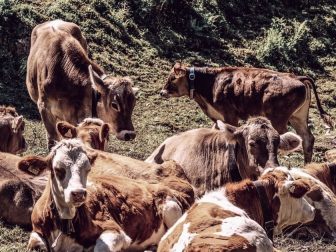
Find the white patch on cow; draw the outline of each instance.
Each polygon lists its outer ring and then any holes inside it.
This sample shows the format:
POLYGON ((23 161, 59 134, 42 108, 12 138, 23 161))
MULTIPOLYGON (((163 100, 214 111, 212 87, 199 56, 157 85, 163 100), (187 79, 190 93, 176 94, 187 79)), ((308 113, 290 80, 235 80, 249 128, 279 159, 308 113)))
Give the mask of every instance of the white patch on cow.
POLYGON ((319 201, 312 201, 312 199, 305 195, 305 199, 316 208, 320 210, 321 214, 327 225, 331 230, 332 231, 332 235, 336 238, 336 197, 332 191, 323 183, 319 180, 307 173, 303 170, 299 168, 294 168, 290 170, 291 175, 296 179, 300 179, 301 178, 306 179, 310 181, 317 186, 322 189, 322 196, 323 198, 319 201))
POLYGON ((43 240, 40 236, 40 235, 33 231, 32 233, 31 231, 30 237, 28 243, 28 248, 31 249, 38 249, 47 250, 47 246, 43 240))
POLYGON ((172 227, 168 229, 168 230, 161 239, 162 242, 164 240, 167 239, 168 236, 171 235, 177 226, 186 220, 187 214, 187 212, 183 214, 181 218, 178 219, 172 227))
POLYGON ((175 223, 182 215, 182 210, 179 204, 174 200, 170 197, 167 197, 165 204, 163 206, 163 220, 166 225, 168 228, 172 227, 175 223))
POLYGON ((229 211, 241 216, 248 216, 246 212, 240 208, 237 207, 230 202, 225 195, 225 189, 222 189, 221 187, 221 189, 209 192, 204 195, 201 199, 196 202, 201 203, 210 203, 218 205, 222 208, 229 211))
POLYGON ((197 234, 191 233, 188 232, 188 231, 190 224, 191 223, 187 223, 183 225, 183 229, 181 235, 180 235, 178 240, 174 245, 172 249, 169 251, 174 252, 183 252, 184 250, 192 240, 197 234))
POLYGON ((64 24, 65 22, 62 20, 59 19, 57 20, 50 21, 49 26, 55 28, 53 29, 58 29, 59 27, 60 26, 64 24))
POLYGON ((223 236, 230 237, 234 235, 238 235, 244 238, 252 245, 256 246, 257 250, 261 252, 268 251, 273 251, 273 245, 270 239, 268 238, 266 233, 262 227, 256 222, 250 218, 238 216, 230 217, 224 219, 221 227, 221 231, 214 234, 223 236))
POLYGON ((286 181, 283 186, 279 190, 279 194, 275 194, 275 197, 279 197, 280 202, 280 206, 278 214, 277 222, 277 226, 275 227, 274 232, 276 234, 280 233, 283 229, 291 225, 301 223, 305 223, 309 222, 313 220, 315 216, 315 210, 313 206, 303 197, 299 198, 292 197, 289 192, 292 185, 293 181, 286 181))
POLYGON ((119 251, 123 249, 127 249, 130 246, 132 239, 128 236, 121 230, 118 232, 107 230, 102 233, 97 240, 94 248, 94 252, 107 251, 119 251))

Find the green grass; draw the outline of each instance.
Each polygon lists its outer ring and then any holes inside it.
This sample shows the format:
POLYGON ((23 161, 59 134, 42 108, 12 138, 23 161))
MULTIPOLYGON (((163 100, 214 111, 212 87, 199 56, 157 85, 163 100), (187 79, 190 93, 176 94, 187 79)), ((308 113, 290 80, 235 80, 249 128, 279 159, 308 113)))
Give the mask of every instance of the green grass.
MULTIPOLYGON (((29 39, 32 28, 37 24, 47 20, 59 18, 78 23, 89 43, 90 56, 105 68, 107 72, 117 75, 128 75, 132 77, 136 86, 140 88, 134 113, 133 120, 137 135, 133 142, 120 142, 113 137, 109 146, 109 151, 143 160, 167 137, 186 130, 194 128, 211 126, 210 120, 204 115, 195 102, 187 98, 165 100, 160 98, 158 93, 163 84, 172 65, 177 60, 196 65, 239 65, 265 67, 302 74, 309 74, 315 78, 323 105, 329 113, 336 118, 336 91, 335 87, 336 67, 336 7, 332 1, 309 1, 305 0, 291 1, 282 0, 266 1, 252 1, 234 0, 223 1, 175 0, 111 1, 103 0, 84 1, 74 0, 36 1, 0 0, 0 104, 14 105, 25 116, 27 125, 25 133, 29 148, 25 154, 38 154, 42 155, 47 154, 45 132, 35 105, 31 101, 24 86, 26 62, 29 50, 29 39)), ((310 112, 311 126, 316 139, 313 161, 321 162, 326 150, 334 147, 331 142, 335 137, 335 130, 326 135, 314 103, 310 112)), ((22 229, 0 225, 0 251, 24 251, 29 234, 22 229)), ((274 243, 285 251, 335 251, 335 245, 318 241, 306 242, 280 237, 274 243)), ((302 153, 295 153, 281 158, 282 164, 288 166, 303 166, 302 153)))

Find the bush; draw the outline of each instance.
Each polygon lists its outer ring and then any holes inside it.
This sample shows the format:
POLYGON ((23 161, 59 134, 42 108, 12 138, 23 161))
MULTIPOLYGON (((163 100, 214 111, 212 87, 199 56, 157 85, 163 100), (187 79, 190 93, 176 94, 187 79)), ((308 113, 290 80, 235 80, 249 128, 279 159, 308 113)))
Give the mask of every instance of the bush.
POLYGON ((274 66, 281 70, 292 70, 298 72, 302 72, 302 68, 308 68, 316 70, 323 70, 322 66, 320 65, 316 56, 311 50, 310 45, 313 45, 313 39, 311 35, 306 21, 301 23, 296 21, 289 22, 281 18, 276 18, 272 20, 271 26, 265 33, 265 35, 257 45, 257 50, 256 55, 258 60, 269 66, 274 66))

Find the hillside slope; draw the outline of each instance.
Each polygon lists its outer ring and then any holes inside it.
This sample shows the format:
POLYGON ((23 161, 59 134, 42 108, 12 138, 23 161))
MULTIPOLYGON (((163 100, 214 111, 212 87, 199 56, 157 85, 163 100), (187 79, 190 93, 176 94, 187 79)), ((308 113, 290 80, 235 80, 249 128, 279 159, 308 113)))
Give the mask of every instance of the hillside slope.
MULTIPOLYGON (((90 57, 103 66, 107 72, 116 75, 129 75, 140 89, 133 118, 137 134, 136 140, 128 143, 111 140, 110 151, 142 159, 149 155, 167 136, 196 127, 208 127, 212 123, 202 113, 195 102, 186 98, 166 100, 161 99, 158 94, 173 63, 181 60, 185 63, 201 66, 233 65, 263 67, 309 75, 315 78, 323 105, 329 113, 336 117, 336 92, 335 88, 336 70, 336 6, 332 0, 293 0, 251 0, 204 1, 196 0, 108 0, 0 0, 0 104, 12 104, 27 118, 26 136, 30 147, 27 153, 43 154, 47 153, 44 129, 35 105, 31 102, 25 87, 26 62, 29 51, 30 32, 36 24, 53 19, 61 19, 78 23, 89 43, 90 57)), ((325 130, 313 103, 310 124, 317 139, 315 147, 314 161, 323 161, 323 151, 334 146, 335 132, 325 135, 325 130)), ((10 251, 23 249, 27 236, 22 230, 11 230, 1 225, 0 244, 0 251, 10 251), (18 244, 10 245, 14 239, 18 244)), ((296 153, 282 159, 284 165, 302 165, 302 155, 296 153)), ((308 248, 335 251, 335 246, 311 243, 308 248)), ((280 239, 278 243, 287 250, 295 249, 306 244, 288 244, 280 239)))

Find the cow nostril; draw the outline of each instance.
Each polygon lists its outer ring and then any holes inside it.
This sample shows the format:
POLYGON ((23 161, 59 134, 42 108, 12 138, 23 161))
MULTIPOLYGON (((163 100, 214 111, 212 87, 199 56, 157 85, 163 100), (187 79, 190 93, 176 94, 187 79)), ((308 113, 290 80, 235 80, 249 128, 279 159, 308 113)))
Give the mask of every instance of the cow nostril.
POLYGON ((87 194, 86 190, 79 190, 77 191, 72 191, 71 194, 74 201, 81 201, 85 199, 87 195, 87 194))
POLYGON ((131 140, 130 139, 130 135, 126 133, 124 136, 124 139, 127 141, 131 140))

